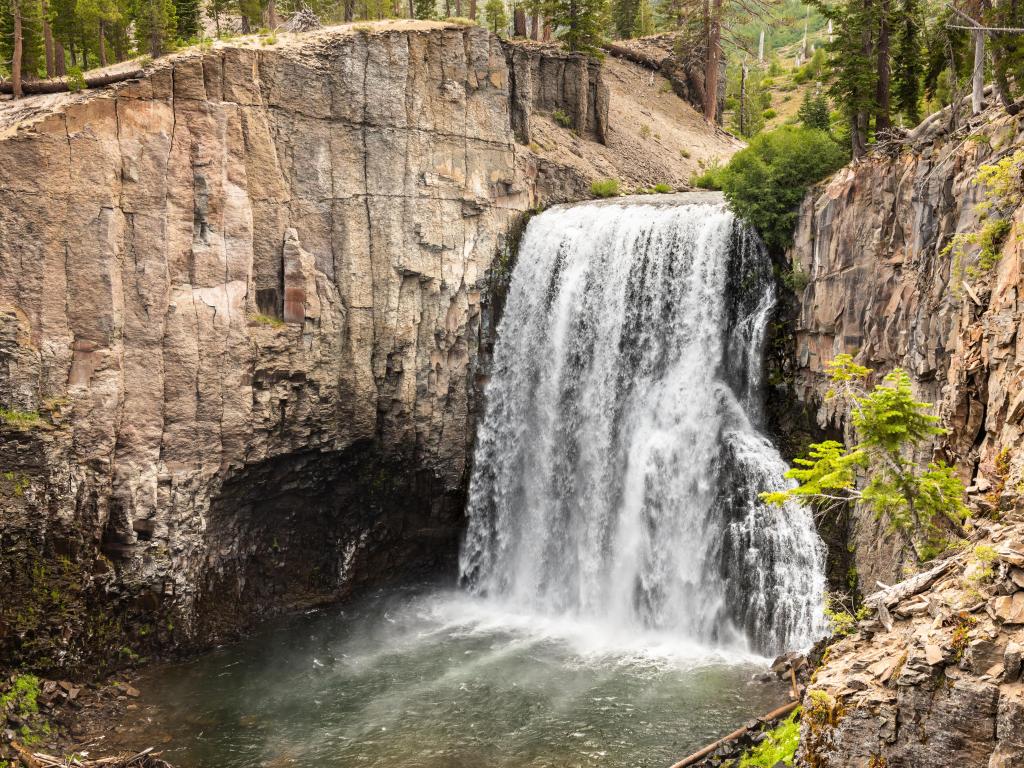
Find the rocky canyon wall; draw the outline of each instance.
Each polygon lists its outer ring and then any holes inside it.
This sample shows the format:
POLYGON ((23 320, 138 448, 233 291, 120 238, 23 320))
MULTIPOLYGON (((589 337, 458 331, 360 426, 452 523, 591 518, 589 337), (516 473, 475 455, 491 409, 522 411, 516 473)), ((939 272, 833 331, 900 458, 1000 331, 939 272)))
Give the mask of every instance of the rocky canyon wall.
MULTIPOLYGON (((956 233, 977 230, 980 218, 974 208, 982 193, 973 181, 979 168, 1024 147, 1021 121, 994 109, 952 134, 942 131, 894 154, 879 153, 844 169, 804 201, 791 258, 808 283, 800 297, 796 336, 796 367, 793 378, 799 397, 815 406, 819 424, 842 430, 841 417, 826 399, 825 363, 844 351, 882 375, 897 366, 909 371, 920 399, 936 403, 948 434, 935 442, 934 456, 958 465, 976 504, 1013 507, 1021 474, 1021 421, 1024 416, 1024 355, 1019 350, 1021 271, 1020 215, 1016 215, 997 267, 977 278, 951 277, 953 256, 942 253, 956 233)), ((903 562, 898 543, 867 515, 856 515, 854 538, 861 581, 869 592, 878 579, 889 582, 901 575, 903 562)))
MULTIPOLYGON (((513 94, 505 49, 483 28, 408 23, 395 27, 331 29, 270 46, 241 42, 178 55, 153 65, 143 78, 96 92, 36 98, 0 108, 0 576, 0 657, 67 668, 182 643, 207 643, 273 611, 342 597, 364 582, 398 578, 438 567, 453 556, 461 523, 464 479, 478 398, 476 385, 488 272, 515 223, 537 203, 579 195, 581 181, 517 147, 512 122, 513 94)), ((588 72, 570 102, 601 109, 601 78, 588 72)))

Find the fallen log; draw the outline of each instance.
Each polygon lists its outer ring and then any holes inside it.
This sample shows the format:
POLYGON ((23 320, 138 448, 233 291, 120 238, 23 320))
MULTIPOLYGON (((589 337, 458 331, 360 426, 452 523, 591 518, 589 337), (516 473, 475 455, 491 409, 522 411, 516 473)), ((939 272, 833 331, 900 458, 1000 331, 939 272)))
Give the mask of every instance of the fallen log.
MULTIPOLYGON (((716 751, 721 746, 739 738, 748 732, 748 728, 744 726, 673 764, 670 768, 687 768, 716 751)), ((800 701, 794 701, 778 708, 759 718, 760 723, 770 724, 791 713, 800 705, 800 701)))
MULTIPOLYGON (((23 81, 22 88, 24 95, 50 94, 70 91, 67 77, 55 79, 23 81)), ((97 88, 141 77, 144 73, 143 69, 137 68, 128 71, 99 75, 88 76, 84 78, 86 88, 97 88)), ((9 81, 0 82, 0 93, 7 94, 13 93, 13 84, 9 81)))
POLYGON ((624 46, 613 43, 606 43, 601 47, 612 55, 618 58, 622 58, 655 71, 660 71, 663 59, 659 60, 654 57, 624 46))
POLYGON ((960 563, 961 557, 950 557, 929 570, 915 575, 906 580, 888 588, 877 591, 864 599, 863 604, 877 608, 894 606, 902 600, 922 592, 929 587, 956 564, 960 563))

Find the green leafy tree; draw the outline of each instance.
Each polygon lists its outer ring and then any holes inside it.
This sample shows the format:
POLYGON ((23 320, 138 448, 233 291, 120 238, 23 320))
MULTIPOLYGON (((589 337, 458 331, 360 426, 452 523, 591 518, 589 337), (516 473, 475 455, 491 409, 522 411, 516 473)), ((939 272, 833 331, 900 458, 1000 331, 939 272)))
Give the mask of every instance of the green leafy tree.
MULTIPOLYGON (((436 17, 436 4, 435 0, 414 0, 414 11, 416 19, 431 19, 436 17)), ((502 1, 502 8, 504 11, 504 6, 502 1)))
POLYGON ((851 502, 863 502, 899 536, 919 560, 943 538, 939 520, 958 530, 966 515, 962 483, 943 462, 922 464, 916 457, 931 438, 944 433, 930 404, 914 399, 909 376, 898 368, 886 376, 880 384, 868 389, 869 369, 854 363, 851 356, 843 353, 827 366, 833 386, 826 397, 840 400, 850 411, 857 444, 850 449, 835 440, 812 444, 806 457, 798 459, 785 476, 797 484, 788 490, 761 494, 765 502, 781 504, 792 499, 827 509, 851 502), (866 477, 866 483, 859 487, 858 479, 866 477))
POLYGON ((715 183, 720 186, 734 211, 759 231, 766 245, 781 252, 791 243, 800 205, 809 186, 819 181, 843 165, 847 158, 842 148, 823 131, 795 126, 784 126, 776 130, 758 135, 752 139, 748 147, 738 152, 722 170, 715 173, 715 183))
POLYGON ((801 106, 798 111, 798 116, 804 127, 826 131, 830 130, 830 109, 827 97, 819 91, 807 90, 804 95, 801 106))

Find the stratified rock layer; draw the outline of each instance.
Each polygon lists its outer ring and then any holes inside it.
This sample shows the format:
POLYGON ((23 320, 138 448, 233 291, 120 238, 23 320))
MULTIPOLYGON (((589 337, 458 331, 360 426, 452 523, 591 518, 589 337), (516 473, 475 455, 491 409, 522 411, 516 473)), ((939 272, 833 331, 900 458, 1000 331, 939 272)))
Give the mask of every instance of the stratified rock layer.
POLYGON ((152 639, 207 642, 265 612, 344 595, 361 581, 393 578, 451 559, 462 514, 463 479, 472 437, 477 360, 487 272, 515 221, 537 201, 537 178, 558 188, 557 169, 539 169, 513 143, 507 58, 498 39, 479 28, 410 24, 373 30, 331 29, 272 47, 229 46, 171 57, 139 80, 43 106, 0 136, 0 403, 3 407, 0 576, 9 587, 0 615, 0 648, 50 666, 67 665, 127 633, 143 646, 152 639), (46 632, 62 639, 59 653, 26 645, 46 632), (110 624, 97 629, 89 603, 101 604, 110 624), (67 605, 39 594, 68 591, 67 605))

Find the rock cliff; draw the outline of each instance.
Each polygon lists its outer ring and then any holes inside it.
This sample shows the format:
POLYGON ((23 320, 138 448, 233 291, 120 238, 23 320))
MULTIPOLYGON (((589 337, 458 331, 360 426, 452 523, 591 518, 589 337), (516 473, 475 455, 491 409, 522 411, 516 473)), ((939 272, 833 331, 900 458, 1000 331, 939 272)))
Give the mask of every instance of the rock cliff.
MULTIPOLYGON (((341 597, 362 583, 398 578, 446 563, 455 552, 476 403, 479 349, 488 329, 488 273, 522 214, 542 201, 579 196, 584 180, 517 147, 513 127, 527 131, 533 97, 511 74, 503 44, 483 29, 432 23, 331 29, 270 45, 243 41, 160 60, 142 78, 97 92, 36 98, 0 108, 0 539, 5 596, 0 605, 0 656, 46 667, 71 667, 171 644, 211 642, 269 612, 341 597)), ((544 90, 545 108, 576 106, 599 139, 605 105, 599 72, 584 67, 582 77, 544 90)), ((563 53, 537 54, 539 66, 567 69, 563 53)))
MULTIPOLYGON (((978 230, 980 189, 973 181, 980 167, 1024 148, 1024 123, 994 109, 952 132, 940 129, 906 147, 878 153, 843 170, 805 200, 793 250, 796 283, 807 280, 800 294, 793 379, 798 395, 814 409, 819 426, 839 434, 849 427, 826 399, 825 363, 843 351, 882 374, 899 365, 910 373, 920 399, 935 402, 948 433, 936 439, 932 454, 960 467, 976 517, 971 541, 913 593, 881 598, 884 608, 860 624, 852 635, 830 649, 805 701, 801 764, 823 768, 927 768, 958 764, 999 768, 1024 764, 1024 739, 1021 735, 1020 626, 1024 623, 1022 501, 1022 436, 1024 361, 1018 331, 1021 321, 1021 211, 1017 211, 995 267, 978 275, 958 272, 945 248, 956 233, 978 230)), ((912 572, 898 543, 864 510, 853 510, 851 538, 861 590, 872 593, 878 582, 893 584, 912 572)))
MULTIPOLYGON (((997 267, 976 279, 951 279, 952 257, 942 252, 956 233, 976 230, 980 219, 974 208, 981 190, 972 182, 979 168, 1024 146, 1021 122, 994 109, 952 134, 943 132, 894 154, 879 153, 845 169, 805 200, 791 256, 800 277, 806 277, 796 325, 796 369, 793 377, 799 398, 815 406, 819 425, 842 429, 841 420, 825 400, 824 364, 843 351, 882 374, 899 365, 912 375, 919 398, 936 404, 949 433, 935 443, 935 455, 959 466, 977 505, 1008 508, 1016 504, 1022 458, 1019 449, 1024 413, 1024 358, 1018 348, 1022 248, 1017 236, 1021 218, 1017 214, 997 267)), ((870 588, 878 578, 889 583, 903 572, 899 546, 867 516, 859 515, 854 533, 860 578, 870 588)))

